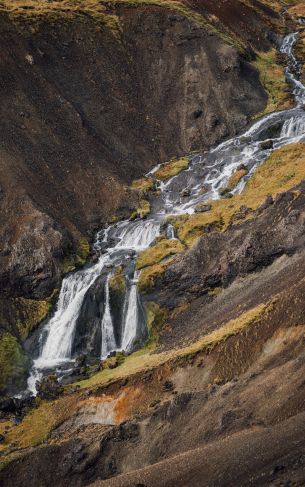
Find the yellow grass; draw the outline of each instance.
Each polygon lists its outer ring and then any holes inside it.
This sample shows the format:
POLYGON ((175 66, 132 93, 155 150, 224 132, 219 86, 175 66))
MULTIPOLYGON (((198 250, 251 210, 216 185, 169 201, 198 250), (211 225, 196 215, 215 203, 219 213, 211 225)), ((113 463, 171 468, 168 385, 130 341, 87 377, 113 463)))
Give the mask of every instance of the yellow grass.
POLYGON ((57 400, 52 402, 42 401, 38 407, 30 411, 20 424, 10 429, 5 436, 5 445, 13 443, 19 448, 25 448, 37 445, 43 442, 48 436, 51 430, 58 426, 75 412, 77 404, 77 396, 64 396, 57 400))
POLYGON ((303 0, 298 0, 300 1, 292 1, 291 0, 290 5, 292 5, 289 9, 289 13, 294 16, 299 17, 300 16, 305 17, 305 4, 303 0))
POLYGON ((270 309, 270 305, 262 304, 244 313, 237 318, 231 320, 220 328, 203 337, 189 346, 180 349, 167 351, 160 353, 152 353, 152 351, 142 350, 133 354, 125 359, 124 363, 119 367, 115 369, 107 371, 101 371, 89 379, 79 383, 82 388, 90 387, 103 384, 109 381, 120 379, 131 375, 146 369, 154 367, 176 358, 185 356, 194 353, 206 350, 210 350, 231 336, 237 334, 247 327, 253 324, 266 312, 270 309))
POLYGON ((231 191, 235 188, 242 178, 246 175, 248 171, 245 169, 239 169, 233 173, 229 179, 226 189, 229 191, 231 191))
POLYGON ((138 217, 142 218, 146 216, 150 213, 150 205, 149 201, 145 199, 141 199, 139 202, 139 205, 137 209, 132 212, 130 219, 133 220, 138 217))
POLYGON ((121 266, 117 267, 114 273, 110 278, 109 281, 109 288, 114 291, 119 292, 124 292, 126 288, 126 282, 125 277, 123 272, 123 268, 124 267, 121 266))
POLYGON ((256 170, 254 174, 249 180, 242 194, 238 195, 234 195, 230 200, 224 199, 213 202, 211 211, 204 213, 197 213, 193 215, 186 215, 170 218, 171 223, 175 226, 177 232, 180 240, 189 246, 193 245, 197 238, 201 236, 204 232, 204 228, 210 224, 215 224, 219 230, 225 230, 232 220, 232 216, 239 211, 241 206, 246 206, 254 210, 258 208, 264 201, 267 195, 271 194, 274 196, 280 192, 286 191, 292 188, 299 183, 305 178, 305 144, 300 143, 286 146, 273 152, 271 156, 256 170))
MULTIPOLYGON (((23 420, 21 424, 11 428, 6 434, 6 440, 2 448, 4 454, 6 448, 13 443, 19 448, 26 448, 40 444, 47 439, 51 431, 75 414, 82 400, 81 389, 93 389, 135 374, 196 353, 210 350, 230 337, 239 333, 246 328, 257 322, 260 317, 270 309, 270 305, 262 304, 229 321, 220 328, 203 337, 192 344, 183 348, 159 353, 154 353, 154 347, 142 349, 125 358, 124 362, 118 367, 114 369, 106 369, 99 372, 89 379, 79 382, 80 392, 72 395, 66 395, 57 400, 48 402, 42 401, 38 407, 30 412, 23 420)), ((2 457, 0 468, 15 457, 18 452, 2 457)))
POLYGON ((177 240, 169 240, 165 238, 158 241, 155 245, 141 252, 137 260, 137 268, 138 270, 158 263, 167 257, 181 252, 186 248, 183 244, 177 240))
POLYGON ((170 258, 164 262, 162 262, 148 266, 142 270, 139 278, 138 287, 141 292, 146 292, 153 287, 155 283, 157 278, 164 273, 166 269, 172 262, 174 258, 170 258))

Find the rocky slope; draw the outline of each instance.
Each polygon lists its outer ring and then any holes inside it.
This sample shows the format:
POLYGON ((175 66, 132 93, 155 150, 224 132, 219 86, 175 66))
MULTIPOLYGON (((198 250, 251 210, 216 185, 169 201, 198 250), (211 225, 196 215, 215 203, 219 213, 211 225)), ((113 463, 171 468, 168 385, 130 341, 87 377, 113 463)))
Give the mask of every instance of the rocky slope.
MULTIPOLYGON (((143 293, 151 335, 149 346, 131 356, 107 362, 106 368, 69 387, 54 401, 37 399, 35 404, 19 405, 18 401, 5 400, 1 402, 0 449, 2 456, 0 483, 7 486, 96 485, 122 486, 249 485, 301 485, 305 482, 303 425, 304 419, 304 232, 305 228, 304 143, 277 150, 258 170, 241 196, 223 199, 206 213, 176 219, 172 222, 187 250, 170 261, 162 261, 143 293)), ((40 23, 33 33, 20 33, 20 20, 3 13, 7 41, 15 35, 17 64, 31 78, 27 100, 29 126, 12 131, 10 123, 6 126, 8 141, 14 137, 14 146, 7 143, 4 175, 16 191, 4 191, 4 239, 9 238, 14 250, 3 256, 3 308, 11 313, 0 313, 6 343, 15 336, 22 340, 47 312, 53 301, 46 299, 60 280, 64 256, 77 251, 79 264, 85 259, 88 248, 81 236, 112 215, 127 199, 121 189, 156 162, 210 144, 243 128, 250 116, 266 107, 267 98, 256 72, 231 43, 247 44, 248 57, 253 49, 269 49, 272 29, 278 32, 282 25, 277 2, 220 2, 216 5, 208 1, 191 3, 197 14, 209 13, 212 31, 189 17, 154 6, 131 8, 108 5, 107 15, 116 13, 121 24, 120 41, 107 29, 96 30, 91 20, 73 21, 68 30, 62 18, 40 23), (16 211, 18 230, 11 224, 16 211), (64 103, 52 104, 59 95, 64 103), (69 175, 63 185, 63 171, 69 175), (64 154, 62 160, 52 155, 64 154), (107 48, 97 52, 99 45, 107 48)), ((12 345, 13 360, 22 369, 23 353, 12 345)), ((6 105, 8 119, 17 115, 15 98, 6 105)), ((6 71, 17 67, 8 58, 5 64, 6 71)), ((266 70, 263 83, 271 73, 266 70)))
MULTIPOLYGON (((88 254, 92 232, 116 214, 129 215, 137 197, 126 188, 130 181, 161 161, 211 144, 240 130, 255 113, 262 110, 266 102, 266 96, 258 80, 258 72, 249 64, 254 48, 263 49, 270 47, 271 29, 283 25, 278 13, 261 5, 251 6, 231 1, 226 10, 217 12, 210 2, 192 5, 192 9, 169 4, 146 6, 138 2, 136 7, 120 2, 112 4, 57 2, 1 2, 0 18, 1 42, 0 78, 2 115, 1 119, 0 208, 1 227, 0 236, 0 278, 2 297, 0 301, 1 329, 13 334, 18 341, 23 340, 45 315, 36 309, 48 311, 52 302, 51 293, 58 287, 63 273, 84 261, 88 254), (22 323, 23 333, 19 331, 16 321, 22 323), (246 15, 251 21, 243 21, 246 15)), ((13 345, 12 355, 19 353, 13 345)))

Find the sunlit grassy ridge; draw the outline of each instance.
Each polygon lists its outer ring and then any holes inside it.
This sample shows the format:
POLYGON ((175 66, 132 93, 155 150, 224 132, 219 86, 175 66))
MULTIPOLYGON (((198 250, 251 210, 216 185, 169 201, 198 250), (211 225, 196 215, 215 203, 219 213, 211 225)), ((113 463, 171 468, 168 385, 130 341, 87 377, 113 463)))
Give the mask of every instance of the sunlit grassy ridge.
MULTIPOLYGON (((5 443, 1 445, 0 452, 4 453, 8 446, 12 444, 21 449, 38 445, 48 438, 50 432, 68 418, 76 411, 78 398, 75 396, 65 396, 53 402, 42 401, 37 408, 30 411, 19 425, 12 427, 11 423, 6 421, 4 427, 10 426, 10 429, 6 431, 4 428, 0 428, 0 431, 5 434, 5 443)), ((0 457, 0 469, 5 466, 8 460, 12 460, 18 453, 13 452, 8 458, 0 457)))
POLYGON ((163 274, 170 263, 173 262, 173 257, 170 257, 165 261, 150 265, 146 267, 142 270, 139 278, 138 287, 140 291, 145 292, 154 286, 157 278, 162 274, 163 274))
POLYGON ((239 169, 233 173, 229 179, 226 189, 229 191, 233 190, 244 176, 246 175, 248 171, 244 168, 241 168, 239 169))
POLYGON ((22 23, 24 28, 24 23, 30 24, 33 28, 41 22, 55 22, 59 20, 71 20, 77 18, 91 18, 101 24, 106 26, 112 31, 116 33, 119 29, 119 21, 117 15, 108 13, 104 2, 93 0, 66 0, 49 2, 48 0, 3 0, 0 3, 0 11, 7 13, 14 21, 22 23))
MULTIPOLYGON (((246 328, 256 323, 269 310, 270 306, 262 304, 242 314, 238 318, 231 320, 218 329, 203 337, 192 344, 183 348, 159 353, 152 353, 153 349, 146 348, 133 354, 125 359, 121 366, 114 369, 107 369, 97 373, 89 379, 79 383, 81 389, 99 387, 143 371, 160 366, 168 362, 173 362, 197 353, 211 350, 231 336, 239 333, 246 328)), ((10 443, 15 444, 17 448, 25 448, 39 444, 48 438, 50 432, 76 413, 83 399, 81 391, 72 395, 66 395, 54 401, 49 402, 43 401, 25 417, 21 424, 11 428, 7 433, 2 427, 0 431, 5 432, 5 443, 1 447, 3 454, 10 443)), ((17 452, 0 459, 0 468, 5 465, 6 461, 11 460, 16 456, 17 452)), ((10 425, 6 421, 3 426, 10 425)))
POLYGON ((239 50, 244 50, 244 44, 234 33, 224 32, 224 26, 220 29, 213 22, 210 18, 204 16, 193 10, 182 1, 174 0, 60 0, 50 2, 47 0, 2 0, 0 3, 0 11, 6 12, 15 20, 24 19, 34 22, 47 19, 54 21, 62 19, 69 19, 77 17, 89 17, 105 25, 116 34, 120 29, 119 17, 114 13, 117 6, 135 7, 152 6, 167 9, 189 19, 208 30, 216 33, 226 42, 236 46, 239 50), (112 8, 113 12, 109 13, 112 8))
POLYGON ((143 178, 133 181, 132 186, 131 184, 131 189, 141 191, 148 191, 153 189, 154 187, 154 182, 152 178, 143 178))
POLYGON ((305 17, 305 4, 303 0, 286 0, 286 3, 290 6, 289 11, 290 14, 293 15, 298 16, 296 17, 301 16, 305 17))

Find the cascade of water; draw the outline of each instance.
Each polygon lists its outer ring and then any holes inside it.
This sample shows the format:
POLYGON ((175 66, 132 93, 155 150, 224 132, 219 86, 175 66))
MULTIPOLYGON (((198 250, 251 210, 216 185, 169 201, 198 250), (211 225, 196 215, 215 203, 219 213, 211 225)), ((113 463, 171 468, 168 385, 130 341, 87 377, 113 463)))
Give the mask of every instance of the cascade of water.
MULTIPOLYGON (((99 255, 103 253, 96 264, 67 276, 63 281, 55 313, 42 330, 41 338, 42 342, 41 353, 38 359, 34 361, 34 367, 29 380, 29 389, 34 391, 35 380, 41 377, 43 369, 54 367, 72 359, 73 344, 79 316, 87 293, 103 274, 102 280, 107 275, 104 291, 104 313, 101 322, 101 355, 103 359, 113 350, 120 349, 129 352, 133 349, 140 333, 144 336, 140 324, 141 320, 140 316, 141 308, 137 287, 139 275, 136 270, 126 293, 123 316, 121 325, 122 333, 121 343, 116 343, 114 325, 110 307, 109 278, 115 268, 127 259, 133 261, 136 253, 150 246, 160 233, 160 219, 164 221, 166 213, 180 214, 193 213, 198 203, 206 200, 219 198, 222 190, 227 184, 230 177, 242 163, 249 171, 232 192, 240 192, 255 169, 275 149, 296 141, 305 139, 305 116, 300 107, 305 104, 305 88, 293 73, 298 71, 298 64, 293 54, 293 47, 297 39, 297 34, 290 34, 284 40, 280 50, 288 56, 289 64, 286 70, 287 79, 292 86, 297 108, 269 114, 257 121, 241 135, 221 143, 208 152, 195 156, 192 160, 188 170, 164 182, 159 181, 161 196, 158 212, 153 212, 147 220, 124 221, 111 225, 97 233, 93 249, 99 255)), ((168 224, 166 228, 167 239, 175 239, 174 227, 168 224)), ((148 175, 154 175, 158 168, 154 168, 148 175)))
POLYGON ((286 76, 288 80, 293 87, 294 88, 293 93, 295 97, 298 107, 304 106, 305 100, 305 87, 293 74, 293 72, 299 72, 299 64, 293 53, 293 48, 296 42, 298 37, 298 33, 292 33, 284 38, 280 51, 288 56, 288 66, 286 69, 286 76))
POLYGON ((109 353, 115 350, 117 346, 114 333, 114 329, 111 315, 110 304, 109 282, 110 274, 109 274, 106 281, 105 288, 105 298, 104 305, 105 303, 104 313, 101 325, 102 336, 101 357, 103 360, 107 357, 109 353))
POLYGON ((44 332, 47 336, 40 356, 36 363, 40 368, 53 366, 59 363, 70 359, 72 346, 76 323, 84 297, 87 291, 92 285, 98 276, 103 265, 106 259, 102 257, 99 262, 94 266, 88 269, 71 274, 64 279, 58 300, 57 309, 53 317, 50 319, 44 332))
POLYGON ((281 135, 281 137, 294 138, 304 135, 305 131, 305 114, 302 118, 302 116, 294 116, 287 120, 285 122, 282 128, 281 135))
POLYGON ((118 236, 120 239, 119 243, 116 246, 116 248, 131 249, 138 251, 142 250, 148 247, 159 234, 160 224, 153 220, 148 220, 146 221, 138 221, 133 224, 127 223, 118 236))
POLYGON ((175 231, 173 225, 169 224, 168 223, 166 231, 166 235, 168 239, 176 240, 175 233, 175 231))
POLYGON ((129 352, 132 350, 134 342, 137 337, 138 317, 138 299, 139 301, 137 286, 137 281, 140 274, 136 271, 133 278, 126 305, 126 313, 124 322, 122 343, 121 346, 122 350, 129 352))

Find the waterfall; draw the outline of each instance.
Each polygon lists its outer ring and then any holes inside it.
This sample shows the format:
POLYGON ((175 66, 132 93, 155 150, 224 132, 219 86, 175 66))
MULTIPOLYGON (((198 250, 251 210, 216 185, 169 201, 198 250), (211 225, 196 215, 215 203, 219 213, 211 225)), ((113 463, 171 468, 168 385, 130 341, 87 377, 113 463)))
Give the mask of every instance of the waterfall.
POLYGON ((173 225, 169 224, 168 223, 166 231, 166 235, 168 239, 176 240, 175 233, 173 225))
POLYGON ((159 234, 160 226, 159 224, 152 220, 146 221, 140 221, 132 224, 126 225, 123 229, 119 235, 120 241, 116 246, 116 248, 132 249, 139 251, 144 249, 148 247, 159 234))
POLYGON ((126 314, 124 322, 123 336, 122 341, 121 347, 123 351, 129 352, 131 351, 135 340, 137 338, 138 316, 138 299, 137 282, 139 274, 136 270, 134 276, 128 297, 126 314))
POLYGON ((110 274, 109 274, 106 281, 105 286, 105 298, 104 305, 105 303, 104 313, 101 325, 102 339, 101 354, 101 358, 103 359, 107 358, 108 354, 113 351, 117 348, 116 340, 115 339, 113 323, 111 315, 110 304, 109 282, 110 274))
MULTIPOLYGON (((297 107, 269 114, 254 122, 243 134, 223 142, 209 151, 192 157, 189 168, 165 182, 159 181, 161 197, 150 195, 152 212, 148 219, 127 220, 111 225, 97 233, 93 249, 97 255, 101 254, 97 263, 66 276, 63 281, 55 312, 43 328, 40 335, 41 351, 40 356, 36 359, 28 382, 30 390, 35 391, 35 380, 43 375, 43 370, 55 368, 73 359, 73 346, 77 332, 78 318, 86 319, 86 300, 93 306, 98 333, 88 338, 85 332, 80 338, 84 341, 91 339, 102 340, 97 345, 98 352, 103 359, 112 351, 119 350, 132 351, 138 341, 143 341, 148 336, 139 295, 137 289, 138 272, 134 270, 137 253, 149 247, 160 234, 160 223, 164 224, 166 214, 190 214, 195 212, 197 203, 220 198, 222 188, 225 188, 231 175, 242 165, 247 167, 247 173, 231 193, 240 193, 256 167, 264 161, 273 150, 294 142, 305 139, 305 115, 301 107, 305 102, 305 86, 293 75, 298 69, 298 64, 292 52, 298 34, 289 34, 283 41, 281 51, 288 56, 289 64, 286 70, 287 81, 292 85, 297 107), (110 300, 109 280, 118 266, 122 266, 127 277, 133 274, 133 279, 128 284, 123 306, 118 311, 110 300), (103 315, 101 319, 96 296, 104 300, 103 315), (121 343, 117 343, 118 331, 122 332, 121 343), (96 294, 97 287, 102 294, 96 294), (120 326, 119 330, 114 330, 115 326, 120 326)), ((166 235, 168 239, 175 239, 175 233, 172 224, 166 224, 166 235)), ((153 168, 149 175, 155 174, 157 168, 153 168)), ((85 347, 82 341, 79 348, 85 347)))
POLYGON ((281 137, 295 138, 301 136, 303 136, 305 132, 305 116, 301 117, 294 116, 284 122, 281 133, 281 137))
POLYGON ((36 366, 43 368, 47 368, 58 364, 71 358, 71 352, 77 319, 83 302, 84 297, 87 291, 92 285, 98 276, 101 268, 105 259, 101 259, 98 264, 84 271, 80 271, 69 275, 63 280, 55 314, 49 321, 47 326, 43 333, 47 335, 40 357, 36 362, 36 366))
POLYGON ((295 57, 293 53, 293 48, 296 42, 298 37, 298 33, 292 33, 285 37, 282 44, 280 51, 288 56, 289 64, 286 70, 286 76, 288 81, 292 86, 294 90, 293 91, 298 107, 302 107, 305 103, 305 86, 298 80, 297 80, 293 74, 293 72, 299 72, 299 64, 295 57))

